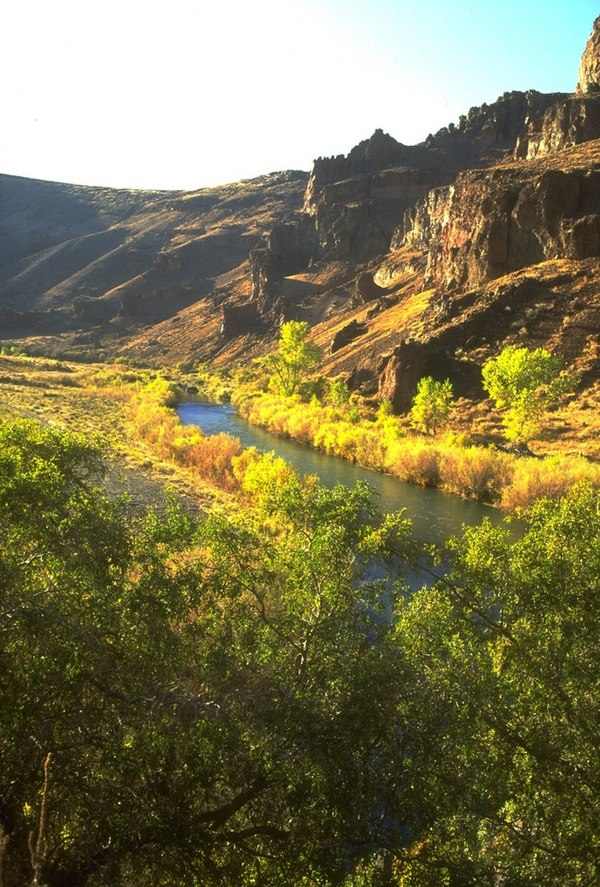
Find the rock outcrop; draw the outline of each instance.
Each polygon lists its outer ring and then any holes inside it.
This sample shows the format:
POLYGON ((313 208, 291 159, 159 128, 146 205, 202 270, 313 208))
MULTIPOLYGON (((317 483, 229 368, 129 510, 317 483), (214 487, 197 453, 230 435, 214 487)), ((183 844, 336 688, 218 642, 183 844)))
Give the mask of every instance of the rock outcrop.
POLYGON ((426 375, 441 381, 449 377, 453 383, 454 393, 458 396, 475 396, 481 392, 480 369, 474 362, 456 357, 448 343, 441 339, 430 342, 404 341, 389 354, 383 356, 377 369, 379 386, 378 397, 380 401, 389 400, 395 413, 404 413, 410 410, 419 380, 426 375))
POLYGON ((515 152, 515 158, 531 159, 600 138, 600 95, 596 96, 572 96, 554 104, 546 111, 542 118, 534 118, 528 125, 526 134, 519 139, 515 152))
POLYGON ((252 286, 252 299, 256 304, 258 313, 261 317, 275 319, 287 316, 290 307, 281 293, 281 285, 283 278, 301 272, 317 256, 318 242, 313 218, 304 212, 283 221, 277 221, 250 255, 252 286))
POLYGON ((579 71, 579 82, 577 88, 577 93, 587 95, 600 94, 600 16, 594 22, 592 33, 585 48, 580 64, 579 71))
POLYGON ((366 324, 354 320, 344 326, 333 336, 330 346, 330 353, 333 354, 348 345, 359 337, 367 333, 368 329, 366 324))
POLYGON ((484 171, 471 171, 460 174, 455 184, 429 193, 405 219, 404 225, 396 234, 393 243, 424 249, 428 252, 426 278, 427 284, 444 289, 472 286, 548 259, 561 258, 585 259, 600 254, 600 143, 594 152, 580 159, 576 149, 550 155, 543 161, 500 166, 484 171))
POLYGON ((250 332, 254 332, 260 325, 260 319, 256 302, 247 302, 249 303, 235 304, 224 303, 221 307, 222 315, 220 333, 223 338, 227 340, 239 335, 250 332))
POLYGON ((385 297, 386 293, 386 289, 380 286, 374 281, 372 272, 364 271, 357 276, 355 286, 355 292, 356 298, 359 303, 367 303, 385 297))
POLYGON ((304 210, 315 218, 320 256, 332 261, 366 262, 388 251, 393 233, 405 211, 432 189, 452 182, 460 170, 488 166, 516 147, 519 138, 524 138, 529 120, 539 118, 549 107, 566 95, 560 93, 551 95, 531 91, 506 93, 494 103, 471 109, 457 124, 444 128, 420 145, 405 146, 380 130, 351 150, 348 155, 316 160, 308 180, 304 210))

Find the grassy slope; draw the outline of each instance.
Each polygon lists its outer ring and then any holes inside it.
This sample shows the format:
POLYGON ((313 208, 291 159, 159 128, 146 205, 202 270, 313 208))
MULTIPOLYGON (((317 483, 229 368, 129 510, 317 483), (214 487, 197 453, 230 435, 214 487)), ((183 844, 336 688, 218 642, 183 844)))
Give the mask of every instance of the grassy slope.
POLYGON ((44 423, 58 424, 96 439, 108 451, 106 484, 111 494, 131 496, 130 506, 132 513, 142 514, 148 506, 163 508, 168 495, 174 494, 185 507, 192 509, 212 508, 216 501, 224 501, 224 495, 207 486, 183 469, 156 456, 145 443, 129 434, 127 428, 127 403, 114 386, 97 387, 99 381, 104 384, 112 373, 122 371, 123 367, 79 364, 34 358, 0 356, 0 419, 19 417, 38 420, 44 423))

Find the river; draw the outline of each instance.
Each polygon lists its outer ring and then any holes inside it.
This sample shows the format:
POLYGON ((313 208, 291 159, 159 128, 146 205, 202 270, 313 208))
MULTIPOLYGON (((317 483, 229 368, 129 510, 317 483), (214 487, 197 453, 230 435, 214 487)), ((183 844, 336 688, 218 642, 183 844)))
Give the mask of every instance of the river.
POLYGON ((224 432, 239 438, 246 447, 253 446, 262 451, 273 451, 288 461, 302 474, 317 474, 324 485, 332 487, 337 484, 353 486, 359 481, 366 481, 372 490, 378 507, 383 513, 406 509, 406 516, 412 520, 414 536, 420 541, 441 545, 451 536, 460 532, 464 525, 479 525, 486 515, 494 524, 502 522, 502 513, 488 506, 437 490, 404 483, 395 477, 367 469, 290 440, 279 438, 262 429, 251 425, 229 405, 202 403, 182 403, 176 409, 182 423, 197 425, 208 435, 224 432))

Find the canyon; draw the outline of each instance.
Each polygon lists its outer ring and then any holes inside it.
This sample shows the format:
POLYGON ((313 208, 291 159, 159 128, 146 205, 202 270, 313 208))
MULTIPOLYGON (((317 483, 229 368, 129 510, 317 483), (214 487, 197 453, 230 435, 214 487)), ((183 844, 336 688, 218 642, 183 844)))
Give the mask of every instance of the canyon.
POLYGON ((324 354, 324 372, 341 376, 364 395, 390 400, 398 413, 408 408, 420 375, 449 376, 461 397, 481 399, 480 366, 507 344, 547 347, 560 353, 581 379, 581 392, 596 390, 599 381, 600 273, 600 17, 581 58, 578 83, 573 93, 508 92, 489 105, 478 106, 418 145, 405 146, 379 129, 344 156, 316 159, 310 172, 284 171, 220 187, 190 192, 118 191, 0 176, 0 338, 3 343, 47 353, 89 356, 118 356, 154 365, 196 362, 236 365, 272 349, 283 320, 307 320, 324 354))

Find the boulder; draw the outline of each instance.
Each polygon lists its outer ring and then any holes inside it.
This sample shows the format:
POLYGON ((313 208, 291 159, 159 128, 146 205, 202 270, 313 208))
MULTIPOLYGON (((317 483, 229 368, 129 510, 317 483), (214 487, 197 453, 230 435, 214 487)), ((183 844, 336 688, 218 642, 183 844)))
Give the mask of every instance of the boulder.
POLYGON ((356 277, 355 293, 358 300, 362 303, 370 302, 385 296, 386 290, 375 282, 373 278, 373 274, 367 271, 363 271, 356 277))
POLYGON ((427 346, 423 343, 415 341, 402 342, 391 354, 384 355, 377 369, 378 377, 378 398, 381 402, 386 400, 391 402, 394 412, 398 414, 406 412, 410 409, 419 380, 426 374, 427 356, 427 346))
POLYGON ((227 339, 256 330, 260 323, 257 304, 253 302, 238 304, 232 304, 224 303, 221 308, 221 320, 220 333, 223 338, 227 339))
POLYGON ((354 320, 338 330, 332 339, 330 347, 330 353, 332 354, 345 347, 357 338, 368 331, 367 325, 354 320))

